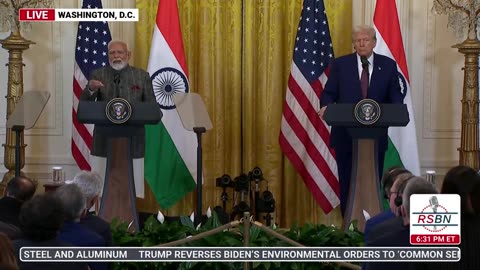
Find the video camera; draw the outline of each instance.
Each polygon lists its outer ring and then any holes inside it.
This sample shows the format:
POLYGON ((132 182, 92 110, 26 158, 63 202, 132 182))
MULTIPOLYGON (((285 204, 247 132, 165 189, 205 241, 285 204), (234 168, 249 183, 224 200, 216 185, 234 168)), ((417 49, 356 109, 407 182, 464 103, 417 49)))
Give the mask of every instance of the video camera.
POLYGON ((225 174, 218 178, 216 178, 216 187, 220 187, 224 188, 233 187, 235 186, 235 184, 232 180, 230 176, 227 174, 225 174))

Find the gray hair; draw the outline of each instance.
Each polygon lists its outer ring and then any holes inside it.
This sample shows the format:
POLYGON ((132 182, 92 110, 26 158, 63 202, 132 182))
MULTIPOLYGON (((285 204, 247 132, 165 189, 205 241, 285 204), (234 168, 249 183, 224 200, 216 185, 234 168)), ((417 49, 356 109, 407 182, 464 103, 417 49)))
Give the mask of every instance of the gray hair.
POLYGON ((70 221, 72 222, 79 221, 83 212, 86 208, 86 200, 84 195, 80 188, 75 184, 65 184, 57 189, 54 194, 55 197, 58 198, 61 203, 64 210, 65 217, 65 221, 70 221))
POLYGON ((99 196, 101 191, 102 186, 102 182, 103 182, 101 177, 98 173, 91 171, 81 171, 75 175, 72 181, 74 184, 78 185, 85 196, 87 201, 91 200, 97 196, 99 196))
POLYGON ((125 46, 127 52, 129 52, 129 47, 127 43, 121 40, 112 40, 108 43, 107 48, 109 51, 111 46, 111 45, 116 44, 121 44, 125 46))
POLYGON ((429 182, 425 179, 421 177, 415 176, 409 180, 402 195, 403 206, 405 207, 405 211, 408 218, 410 211, 410 196, 414 194, 438 194, 439 192, 437 188, 431 183, 429 182))
POLYGON ((376 40, 376 33, 375 29, 371 26, 367 25, 357 25, 359 26, 355 26, 352 32, 352 42, 355 43, 356 35, 359 33, 366 33, 375 40, 376 40))

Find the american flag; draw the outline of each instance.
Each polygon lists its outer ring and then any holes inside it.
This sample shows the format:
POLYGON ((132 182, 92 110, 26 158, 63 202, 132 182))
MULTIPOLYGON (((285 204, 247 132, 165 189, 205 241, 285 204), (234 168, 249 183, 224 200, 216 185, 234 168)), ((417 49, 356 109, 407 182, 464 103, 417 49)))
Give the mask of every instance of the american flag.
POLYGON ((304 0, 303 7, 296 38, 283 115, 279 140, 282 151, 291 162, 325 213, 328 213, 339 204, 339 185, 336 160, 333 151, 328 147, 329 141, 330 128, 316 115, 320 108, 319 98, 327 80, 329 62, 334 56, 327 18, 323 0, 304 0))
MULTIPOLYGON (((73 84, 73 98, 72 119, 73 123, 72 134, 72 143, 71 145, 72 155, 80 169, 85 170, 91 170, 91 165, 89 160, 92 143, 93 125, 85 125, 78 122, 76 116, 79 100, 82 90, 87 84, 92 71, 98 68, 108 65, 108 52, 107 45, 112 40, 107 22, 80 22, 78 26, 75 53, 74 73, 73 84)), ((81 8, 90 9, 102 9, 102 4, 100 0, 84 0, 81 8)))

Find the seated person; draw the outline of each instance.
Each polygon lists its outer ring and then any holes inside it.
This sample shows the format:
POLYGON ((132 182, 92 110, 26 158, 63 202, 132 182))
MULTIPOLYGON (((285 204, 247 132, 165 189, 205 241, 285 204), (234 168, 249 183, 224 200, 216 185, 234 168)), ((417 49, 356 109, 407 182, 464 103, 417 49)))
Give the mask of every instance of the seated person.
POLYGON ((40 263, 32 262, 23 262, 19 260, 19 252, 21 247, 49 246, 50 247, 64 247, 72 245, 56 239, 58 233, 63 224, 64 216, 62 205, 54 196, 48 195, 37 195, 23 205, 21 209, 19 217, 20 221, 20 227, 23 233, 23 238, 13 242, 18 264, 22 270, 62 270, 66 269, 71 270, 83 270, 88 269, 87 264, 81 263, 51 262, 44 262, 40 263))
MULTIPOLYGON (((80 187, 87 201, 87 210, 93 208, 98 202, 103 182, 99 174, 95 172, 83 171, 77 173, 71 183, 75 184, 80 187)), ((80 225, 97 233, 98 234, 103 237, 107 246, 112 246, 112 234, 109 223, 108 223, 100 217, 96 216, 94 212, 87 211, 86 215, 80 219, 80 225)))
POLYGON ((0 269, 3 270, 17 270, 19 269, 17 263, 15 253, 11 242, 7 235, 0 233, 0 269))
POLYGON ((413 179, 415 177, 409 173, 405 173, 398 176, 395 180, 390 190, 389 203, 391 212, 396 216, 386 220, 374 226, 370 231, 365 237, 366 243, 367 245, 372 241, 383 234, 386 229, 393 226, 395 227, 403 223, 403 221, 401 217, 400 208, 402 204, 402 195, 405 188, 409 180, 413 179))
MULTIPOLYGON (((394 224, 385 230, 382 235, 372 240, 367 246, 376 247, 376 246, 387 247, 395 247, 410 246, 410 196, 414 194, 437 194, 438 191, 434 185, 423 178, 419 177, 412 177, 406 185, 402 195, 402 204, 400 207, 401 218, 403 222, 398 224, 394 224)), ((398 270, 418 269, 417 263, 412 262, 410 263, 393 263, 381 262, 375 263, 371 262, 366 264, 364 269, 371 270, 379 269, 383 270, 386 269, 391 270, 400 269, 398 270)))
POLYGON ((460 195, 461 205, 461 240, 459 247, 461 250, 461 258, 459 262, 425 263, 424 269, 440 270, 447 269, 480 269, 480 257, 477 253, 480 247, 480 217, 479 213, 480 207, 480 177, 474 169, 469 167, 460 165, 450 169, 445 176, 441 189, 441 194, 456 194, 460 195))
MULTIPOLYGON (((61 186, 54 192, 54 196, 59 200, 62 206, 64 214, 64 223, 57 237, 57 239, 68 243, 74 246, 85 247, 100 247, 105 246, 105 241, 101 236, 94 232, 87 229, 80 225, 80 221, 87 211, 86 204, 86 200, 80 188, 75 184, 68 184, 61 186)), ((92 270, 107 269, 107 263, 89 263, 89 265, 92 270)))
POLYGON ((9 181, 6 188, 4 193, 4 197, 0 199, 0 221, 6 223, 19 227, 20 224, 19 219, 19 215, 22 204, 26 201, 32 198, 36 190, 36 186, 32 180, 26 177, 22 176, 18 176, 9 181))
MULTIPOLYGON (((399 167, 393 167, 387 170, 381 180, 381 185, 383 189, 384 196, 387 201, 390 202, 391 189, 397 177, 412 176, 409 170, 399 167)), ((367 242, 369 234, 372 228, 379 224, 396 216, 389 207, 388 209, 377 215, 367 220, 365 227, 364 236, 365 242, 367 242)))

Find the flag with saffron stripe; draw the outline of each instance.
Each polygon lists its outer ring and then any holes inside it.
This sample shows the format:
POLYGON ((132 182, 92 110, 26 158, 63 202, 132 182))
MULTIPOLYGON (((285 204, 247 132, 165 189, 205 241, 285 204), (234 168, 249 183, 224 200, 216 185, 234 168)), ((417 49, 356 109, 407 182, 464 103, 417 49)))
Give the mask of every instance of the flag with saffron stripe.
POLYGON ((145 177, 160 206, 169 208, 195 188, 195 178, 197 170, 196 161, 196 155, 197 141, 194 133, 184 128, 175 107, 173 100, 173 95, 178 92, 189 92, 189 83, 177 5, 177 0, 159 0, 156 22, 154 29, 148 67, 147 69, 151 76, 156 99, 162 109, 163 115, 161 124, 146 126, 145 177))
POLYGON ((408 70, 396 6, 394 0, 377 0, 373 21, 375 29, 377 33, 377 40, 375 52, 389 57, 396 61, 399 75, 399 80, 404 98, 404 102, 407 106, 409 113, 410 121, 406 127, 390 127, 388 132, 389 140, 388 149, 385 156, 384 169, 387 169, 393 166, 403 166, 416 175, 420 175, 420 167, 414 114, 408 70))

